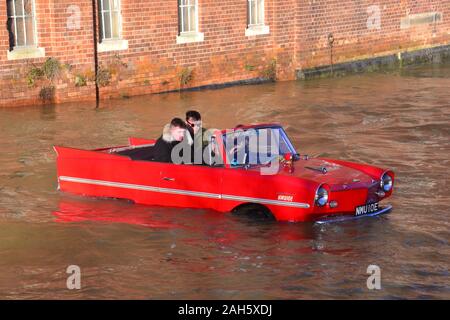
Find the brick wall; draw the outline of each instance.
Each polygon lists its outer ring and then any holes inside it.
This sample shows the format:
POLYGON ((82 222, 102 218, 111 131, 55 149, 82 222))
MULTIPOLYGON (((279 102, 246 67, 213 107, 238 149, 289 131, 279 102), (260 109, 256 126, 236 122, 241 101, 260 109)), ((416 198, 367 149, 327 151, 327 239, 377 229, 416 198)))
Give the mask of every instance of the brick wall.
POLYGON ((357 1, 345 0, 300 0, 297 8, 296 23, 296 61, 298 69, 327 65, 331 62, 328 36, 331 32, 334 38, 333 49, 333 62, 335 63, 382 55, 429 46, 450 43, 450 1, 432 0, 403 0, 399 1, 385 0, 361 0, 357 1), (401 20, 409 15, 436 12, 442 13, 442 21, 435 23, 428 23, 418 24, 405 29, 401 29, 401 20))
MULTIPOLYGON (((265 20, 270 29, 269 34, 246 37, 245 32, 247 17, 247 0, 199 0, 199 30, 204 33, 204 41, 177 45, 178 23, 177 0, 154 0, 150 1, 122 0, 123 36, 128 42, 128 50, 104 52, 98 54, 101 69, 111 75, 109 83, 99 89, 101 98, 109 98, 175 90, 180 88, 180 74, 188 69, 192 70, 192 80, 182 87, 194 87, 262 77, 270 75, 272 60, 276 61, 276 75, 278 80, 293 80, 297 69, 326 65, 330 63, 330 50, 327 39, 330 33, 334 35, 334 63, 426 46, 448 44, 450 40, 450 1, 428 0, 377 1, 359 0, 265 0, 265 20), (430 24, 427 17, 421 18, 413 14, 440 12, 439 21, 430 24), (401 27, 401 20, 413 22, 407 27, 401 27), (412 20, 403 20, 410 15, 412 20)), ((14 106, 28 104, 43 103, 39 97, 42 87, 55 86, 54 102, 89 100, 95 99, 92 8, 92 0, 36 0, 37 27, 39 47, 45 48, 45 58, 12 61, 7 59, 8 35, 6 28, 0 26, 0 106, 14 106), (33 66, 41 66, 49 56, 55 58, 62 64, 61 72, 52 80, 42 79, 30 86, 26 75, 33 66), (80 27, 69 27, 67 22, 79 12, 80 27), (83 84, 78 84, 80 79, 86 80, 83 84)), ((0 14, 6 21, 6 0, 0 0, 0 14)))
MULTIPOLYGON (((36 0, 35 4, 37 24, 38 42, 39 47, 45 48, 46 58, 7 60, 7 52, 9 48, 8 33, 5 27, 0 27, 0 106, 10 106, 43 103, 38 94, 43 86, 54 86, 56 90, 55 102, 75 100, 92 100, 95 96, 95 86, 92 80, 86 87, 76 87, 73 82, 77 70, 94 70, 92 43, 93 36, 92 29, 92 8, 89 0, 76 1, 77 6, 80 10, 80 29, 67 29, 67 18, 71 15, 67 9, 75 2, 68 0, 36 0), (53 57, 59 60, 63 67, 59 75, 52 82, 45 80, 36 81, 34 86, 28 85, 27 74, 31 68, 42 65, 48 57, 53 57)), ((2 21, 6 21, 6 1, 0 1, 0 16, 3 16, 2 21)))

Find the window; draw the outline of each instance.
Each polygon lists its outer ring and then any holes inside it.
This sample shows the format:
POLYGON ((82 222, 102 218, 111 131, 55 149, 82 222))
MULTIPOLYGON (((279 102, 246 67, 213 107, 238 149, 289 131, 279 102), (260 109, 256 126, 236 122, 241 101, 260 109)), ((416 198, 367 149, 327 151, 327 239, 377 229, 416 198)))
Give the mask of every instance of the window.
POLYGON ((99 0, 99 11, 100 17, 99 22, 100 26, 100 37, 102 43, 105 40, 117 40, 121 38, 121 17, 120 0, 99 0))
POLYGON ((289 153, 293 155, 297 153, 291 143, 283 129, 280 127, 269 127, 267 128, 263 128, 237 129, 236 131, 225 133, 223 137, 225 148, 229 161, 232 166, 241 166, 250 164, 257 165, 267 164, 267 163, 280 156, 289 153))
POLYGON ((248 26, 259 25, 264 25, 264 0, 248 0, 248 26))
POLYGON ((180 34, 190 32, 197 32, 197 23, 198 19, 197 14, 197 0, 179 0, 179 30, 180 34))
POLYGON ((198 0, 178 0, 179 31, 179 34, 177 38, 177 44, 203 41, 204 39, 203 33, 199 32, 198 23, 198 0))
POLYGON ((245 32, 246 36, 250 36, 264 34, 269 34, 269 26, 265 25, 265 19, 264 10, 265 12, 264 4, 264 0, 248 0, 247 21, 247 27, 245 32))
POLYGON ((27 47, 31 47, 36 45, 36 36, 35 9, 33 0, 7 0, 7 25, 9 36, 9 46, 11 52, 14 48, 27 47))
POLYGON ((123 39, 122 38, 122 26, 121 5, 120 0, 98 0, 99 18, 100 42, 98 46, 98 52, 103 52, 123 50, 128 50, 128 41, 123 39))

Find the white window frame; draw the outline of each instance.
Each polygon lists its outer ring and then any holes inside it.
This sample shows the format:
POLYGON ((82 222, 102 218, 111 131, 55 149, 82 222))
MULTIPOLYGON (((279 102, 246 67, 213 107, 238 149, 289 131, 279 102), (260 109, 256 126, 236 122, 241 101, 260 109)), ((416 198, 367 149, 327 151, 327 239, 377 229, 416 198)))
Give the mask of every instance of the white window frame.
POLYGON ((124 50, 128 50, 128 41, 123 39, 122 29, 123 25, 122 12, 122 7, 121 0, 100 0, 98 9, 99 13, 99 24, 101 24, 101 39, 99 39, 100 43, 98 45, 98 52, 104 52, 124 50), (117 13, 119 21, 118 22, 118 37, 113 37, 113 20, 112 15, 114 12, 117 13), (105 15, 107 15, 110 21, 111 33, 111 38, 105 38, 105 15), (112 8, 113 1, 118 1, 118 7, 115 11, 112 8), (104 1, 109 1, 109 10, 104 10, 104 1))
MULTIPOLYGON (((248 17, 249 21, 248 22, 248 26, 257 26, 264 25, 265 17, 265 1, 263 0, 248 0, 248 17), (258 10, 262 10, 262 21, 258 21, 254 24, 251 23, 252 19, 252 15, 255 14, 252 10, 252 2, 254 2, 258 12, 258 10), (262 2, 262 8, 258 7, 260 2, 261 4, 262 2)), ((258 20, 259 19, 259 15, 257 11, 256 14, 256 19, 254 20, 258 20)))
POLYGON ((22 5, 23 15, 16 15, 16 0, 9 0, 12 1, 13 11, 13 16, 7 15, 8 20, 13 18, 14 22, 14 41, 15 41, 13 49, 30 48, 37 47, 37 29, 35 9, 35 0, 31 0, 32 4, 32 10, 31 15, 26 15, 25 10, 24 1, 22 0, 22 5), (18 18, 23 18, 23 23, 25 42, 27 42, 27 34, 25 21, 27 17, 31 17, 33 22, 33 45, 18 45, 17 23, 18 18))
POLYGON ((245 36, 251 36, 269 34, 270 32, 269 26, 265 24, 265 0, 247 0, 248 19, 247 23, 247 27, 245 31, 245 36), (252 12, 252 3, 255 3, 255 7, 257 8, 257 12, 252 12), (256 23, 252 24, 251 22, 253 21, 252 16, 256 14, 256 23), (260 15, 258 11, 262 11, 262 21, 258 21, 260 15), (261 7, 258 5, 261 4, 261 7))
POLYGON ((118 40, 122 39, 122 23, 121 4, 121 0, 100 0, 100 5, 99 10, 101 19, 100 24, 101 22, 101 42, 106 41, 111 41, 118 40), (118 37, 113 37, 113 22, 112 13, 115 12, 118 14, 119 23, 118 28, 119 28, 119 32, 118 37), (109 18, 110 22, 111 30, 110 29, 111 34, 111 38, 105 38, 105 14, 107 14, 109 18), (118 1, 118 7, 117 11, 112 9, 112 4, 114 1, 118 1), (104 10, 103 6, 105 1, 109 1, 109 10, 104 10))
MULTIPOLYGON (((199 31, 199 11, 198 0, 186 0, 188 4, 182 4, 182 0, 178 0, 178 9, 179 15, 178 13, 179 25, 179 33, 177 37, 177 44, 189 43, 194 42, 199 42, 204 41, 204 34, 199 31), (184 22, 186 18, 183 14, 182 8, 189 8, 194 6, 195 10, 195 30, 189 30, 187 31, 183 30, 184 26, 184 22)), ((188 27, 190 24, 190 19, 192 19, 191 15, 190 10, 187 10, 188 27)))
MULTIPOLYGON (((179 30, 180 35, 181 34, 196 33, 198 32, 198 0, 185 0, 189 3, 185 5, 182 4, 182 0, 178 0, 179 4, 179 12, 180 12, 179 16, 180 22, 180 28, 182 29, 184 26, 184 21, 185 17, 183 16, 183 12, 182 8, 187 8, 194 7, 195 9, 195 30, 187 30, 189 31, 179 30), (192 5, 191 1, 194 3, 192 5)), ((190 12, 190 10, 187 10, 188 17, 187 15, 188 22, 188 26, 192 25, 189 23, 191 19, 190 12)))
POLYGON ((37 25, 36 12, 36 5, 35 0, 31 0, 32 4, 32 9, 31 16, 25 14, 25 9, 23 1, 22 4, 23 16, 16 15, 16 0, 11 0, 13 8, 13 15, 11 16, 7 14, 7 19, 14 19, 14 47, 9 44, 9 48, 7 52, 7 60, 13 60, 28 59, 45 57, 45 49, 38 47, 37 25), (17 36, 18 38, 17 29, 17 18, 23 18, 25 41, 27 43, 27 37, 25 21, 25 17, 32 17, 33 37, 33 45, 18 45, 17 36))

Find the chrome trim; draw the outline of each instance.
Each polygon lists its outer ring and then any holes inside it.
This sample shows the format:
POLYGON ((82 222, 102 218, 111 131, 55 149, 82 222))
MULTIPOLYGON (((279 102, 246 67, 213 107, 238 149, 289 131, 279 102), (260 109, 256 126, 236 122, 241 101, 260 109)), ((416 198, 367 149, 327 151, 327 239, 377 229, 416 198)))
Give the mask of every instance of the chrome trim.
POLYGON ((330 208, 334 208, 338 207, 338 202, 336 200, 332 200, 329 204, 330 208))
POLYGON ((222 199, 227 200, 238 200, 242 201, 259 203, 277 205, 291 207, 306 208, 305 209, 310 207, 309 204, 296 202, 290 202, 284 201, 274 200, 259 198, 246 197, 230 195, 222 195, 222 199))
POLYGON ((325 188, 328 194, 328 199, 327 204, 330 199, 331 189, 331 187, 326 183, 321 183, 316 189, 314 196, 313 201, 314 206, 320 208, 322 208, 327 205, 326 204, 322 206, 318 205, 316 202, 316 197, 319 190, 319 189, 325 185, 328 186, 328 189, 325 188))
POLYGON ((113 148, 109 149, 108 153, 115 153, 124 151, 128 150, 132 150, 146 147, 153 146, 156 144, 154 143, 150 144, 136 145, 132 145, 123 147, 113 148))
POLYGON ((379 197, 384 197, 385 196, 385 192, 383 191, 378 191, 374 193, 379 197))
POLYGON ((316 221, 315 224, 321 225, 322 224, 330 223, 347 221, 354 220, 362 218, 378 216, 379 215, 386 214, 390 212, 392 208, 392 205, 387 205, 387 206, 376 212, 375 212, 368 214, 356 216, 354 215, 345 215, 333 217, 326 219, 316 221))
POLYGON ((58 180, 62 181, 87 184, 91 184, 110 187, 115 187, 136 190, 165 193, 197 196, 200 197, 213 198, 220 199, 220 195, 216 194, 209 193, 203 192, 197 192, 184 190, 165 188, 149 186, 140 185, 124 183, 106 181, 102 180, 88 179, 71 177, 61 176, 58 180))
POLYGON ((382 173, 380 177, 381 177, 385 174, 389 172, 393 172, 392 171, 391 169, 388 169, 386 170, 382 173))
MULTIPOLYGON (((392 172, 392 170, 388 169, 386 170, 381 174, 379 184, 380 188, 384 191, 384 189, 381 185, 383 176, 389 172, 392 172)), ((391 176, 392 181, 392 185, 391 190, 393 189, 394 185, 394 178, 393 180, 391 176)), ((390 191, 389 189, 388 193, 390 191)))
POLYGON ((290 202, 260 198, 246 197, 233 195, 219 194, 203 192, 157 187, 140 185, 100 180, 80 178, 73 177, 61 176, 57 182, 61 181, 77 183, 90 184, 111 187, 115 187, 136 190, 183 195, 217 199, 241 201, 275 205, 290 207, 304 208, 306 209, 310 207, 308 203, 290 202))
POLYGON ((307 166, 306 166, 303 168, 309 169, 315 171, 317 171, 323 174, 326 174, 328 171, 326 167, 322 166, 318 168, 311 167, 307 166))

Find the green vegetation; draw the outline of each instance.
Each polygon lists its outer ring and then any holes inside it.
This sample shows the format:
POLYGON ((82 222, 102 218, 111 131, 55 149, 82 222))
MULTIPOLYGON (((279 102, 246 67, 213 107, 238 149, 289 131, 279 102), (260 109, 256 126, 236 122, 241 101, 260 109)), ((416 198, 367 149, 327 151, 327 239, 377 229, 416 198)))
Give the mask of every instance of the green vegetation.
POLYGON ((183 68, 179 75, 180 83, 180 88, 181 88, 185 86, 190 82, 192 81, 193 77, 193 69, 189 68, 183 68))
POLYGON ((100 87, 104 87, 110 84, 111 80, 112 77, 111 72, 109 69, 102 66, 99 66, 97 73, 96 81, 97 83, 100 87))
POLYGON ((269 64, 263 71, 263 76, 268 79, 272 81, 276 81, 276 72, 277 60, 274 58, 272 58, 269 64))
POLYGON ((34 86, 36 81, 42 79, 44 75, 44 73, 41 68, 37 67, 33 65, 29 70, 26 77, 28 85, 31 87, 33 87, 34 86))
POLYGON ((245 67, 245 70, 249 71, 253 71, 255 68, 255 66, 253 65, 245 64, 244 69, 245 67))
POLYGON ((75 76, 75 86, 78 87, 82 87, 87 85, 87 80, 85 76, 80 74, 79 74, 75 76))
POLYGON ((40 66, 33 64, 27 72, 26 79, 29 87, 34 87, 38 81, 44 82, 40 90, 39 94, 39 98, 45 102, 52 101, 55 95, 56 89, 53 83, 55 78, 57 78, 60 74, 62 67, 59 61, 55 58, 50 57, 40 66))
POLYGON ((43 73, 47 79, 51 81, 52 80, 57 76, 58 76, 61 70, 61 66, 60 62, 56 59, 51 57, 46 60, 41 68, 43 73))

